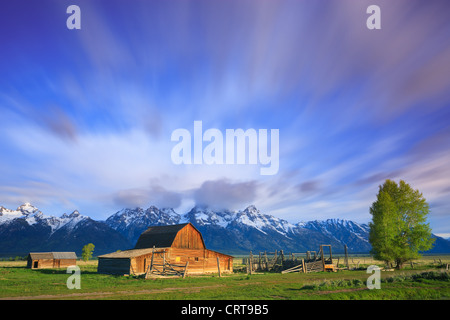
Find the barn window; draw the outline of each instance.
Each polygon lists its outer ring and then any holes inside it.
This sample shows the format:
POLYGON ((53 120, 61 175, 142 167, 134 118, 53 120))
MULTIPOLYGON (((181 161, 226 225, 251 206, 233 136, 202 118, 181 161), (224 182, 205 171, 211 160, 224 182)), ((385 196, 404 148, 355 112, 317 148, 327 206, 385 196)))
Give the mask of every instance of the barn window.
POLYGON ((33 269, 34 268, 38 268, 38 261, 34 261, 33 269))
POLYGON ((197 257, 195 257, 195 261, 199 261, 199 258, 197 257))

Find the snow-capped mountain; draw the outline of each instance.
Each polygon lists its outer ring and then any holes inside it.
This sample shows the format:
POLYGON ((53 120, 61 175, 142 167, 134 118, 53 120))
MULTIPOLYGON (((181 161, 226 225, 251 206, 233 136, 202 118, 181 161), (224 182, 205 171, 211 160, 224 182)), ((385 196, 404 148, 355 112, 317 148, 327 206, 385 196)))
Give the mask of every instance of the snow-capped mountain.
POLYGON ((16 210, 8 209, 2 206, 0 208, 0 223, 3 223, 11 221, 17 218, 21 218, 26 220, 30 224, 34 224, 37 220, 41 220, 44 217, 41 211, 40 211, 29 203, 26 203, 18 207, 16 210))
POLYGON ((96 246, 95 253, 106 253, 114 250, 128 248, 130 245, 124 237, 114 230, 102 222, 96 221, 87 216, 82 215, 76 210, 69 214, 65 213, 59 217, 44 215, 39 209, 28 203, 24 203, 15 210, 0 207, 0 243, 2 243, 0 253, 4 254, 11 253, 25 254, 31 251, 74 251, 80 254, 83 246, 92 241, 96 246))
POLYGON ((75 226, 79 222, 84 219, 89 219, 89 217, 82 215, 76 210, 70 214, 65 213, 59 218, 57 217, 44 215, 39 209, 29 203, 25 203, 17 208, 16 210, 12 210, 5 208, 2 205, 0 208, 0 224, 7 224, 14 221, 16 219, 21 219, 25 221, 28 225, 40 224, 51 228, 51 233, 68 224, 75 226))
MULTIPOLYGON (((113 214, 104 221, 96 221, 87 216, 82 215, 77 211, 57 217, 44 215, 40 210, 28 203, 14 210, 0 207, 0 253, 27 253, 31 251, 74 251, 79 254, 84 245, 91 242, 96 246, 94 251, 95 255, 126 249, 133 248, 140 234, 150 226, 159 225, 169 225, 190 222, 201 232, 208 248, 232 254, 265 251, 284 250, 290 252, 305 252, 309 250, 317 250, 321 244, 331 244, 334 253, 343 251, 346 244, 350 253, 369 252, 371 247, 368 239, 369 229, 368 225, 346 220, 334 219, 304 222, 294 224, 282 219, 261 212, 253 205, 238 211, 223 210, 219 211, 197 206, 181 216, 172 209, 160 209, 154 206, 147 208, 122 209, 113 214)), ((450 252, 450 242, 438 237, 433 252, 450 252)))
POLYGON ((105 222, 109 226, 120 233, 133 244, 136 243, 141 233, 146 230, 149 226, 164 225, 171 225, 179 223, 181 217, 173 209, 169 208, 158 209, 156 206, 151 206, 145 210, 141 208, 129 209, 123 209, 110 216, 105 222))
POLYGON ((310 230, 315 230, 341 243, 346 244, 349 251, 370 251, 370 245, 368 240, 369 230, 369 226, 366 224, 359 224, 353 221, 337 219, 328 219, 323 221, 310 221, 303 224, 303 227, 310 230))
POLYGON ((270 215, 262 214, 253 204, 242 211, 240 211, 236 214, 236 218, 234 220, 234 225, 243 225, 249 228, 254 228, 263 233, 266 234, 270 231, 274 231, 284 236, 288 237, 289 234, 294 232, 296 226, 284 220, 270 215))
POLYGON ((295 226, 284 220, 269 215, 263 214, 252 204, 243 210, 235 211, 224 210, 222 211, 214 211, 208 208, 196 206, 183 216, 182 222, 190 222, 199 227, 204 226, 212 225, 230 229, 238 225, 244 227, 253 228, 266 235, 268 231, 276 231, 283 235, 286 235, 290 232, 292 232, 295 226))
POLYGON ((284 248, 292 251, 305 250, 316 250, 321 243, 332 243, 337 251, 342 251, 345 244, 350 245, 347 241, 359 240, 351 248, 360 251, 367 251, 371 249, 367 239, 368 225, 362 227, 355 223, 343 220, 338 223, 333 220, 326 221, 319 226, 315 223, 301 223, 293 224, 287 221, 268 214, 263 214, 253 204, 242 210, 237 211, 225 210, 218 211, 205 207, 196 206, 188 212, 180 216, 171 210, 169 215, 164 212, 160 212, 154 206, 146 210, 141 208, 121 210, 106 220, 112 228, 122 233, 132 244, 136 242, 141 232, 151 225, 163 225, 190 222, 202 233, 205 241, 211 249, 230 251, 268 250, 278 248, 284 248), (157 213, 156 217, 148 213, 149 212, 157 213), (336 234, 331 234, 333 229, 336 234))
POLYGON ((219 211, 215 211, 205 207, 196 206, 187 213, 182 216, 180 223, 190 222, 196 226, 199 227, 211 225, 220 226, 218 227, 226 228, 230 222, 234 220, 236 216, 236 212, 227 210, 219 211))

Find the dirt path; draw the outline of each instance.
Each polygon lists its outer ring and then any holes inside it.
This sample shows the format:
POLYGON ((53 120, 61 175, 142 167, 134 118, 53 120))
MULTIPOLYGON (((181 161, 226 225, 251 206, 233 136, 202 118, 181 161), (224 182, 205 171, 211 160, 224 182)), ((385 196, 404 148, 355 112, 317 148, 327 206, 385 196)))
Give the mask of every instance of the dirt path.
POLYGON ((183 287, 158 289, 154 289, 131 291, 107 291, 97 292, 75 293, 68 294, 50 295, 25 296, 11 297, 4 297, 0 298, 0 300, 40 300, 63 299, 75 299, 80 298, 84 299, 108 297, 114 297, 114 295, 134 295, 147 294, 164 293, 176 291, 198 292, 203 289, 222 287, 225 285, 215 285, 213 286, 191 287, 183 287))

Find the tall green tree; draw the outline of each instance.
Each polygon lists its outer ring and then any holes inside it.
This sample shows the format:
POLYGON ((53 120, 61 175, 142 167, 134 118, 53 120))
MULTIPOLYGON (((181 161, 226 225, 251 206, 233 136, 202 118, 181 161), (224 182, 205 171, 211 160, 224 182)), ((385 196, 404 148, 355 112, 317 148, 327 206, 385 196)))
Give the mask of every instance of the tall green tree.
POLYGON ((419 190, 415 190, 402 179, 398 184, 394 181, 388 179, 379 188, 376 201, 372 205, 370 209, 372 220, 369 224, 370 229, 369 236, 369 240, 372 246, 372 253, 375 259, 384 261, 388 264, 396 263, 396 268, 401 269, 404 263, 411 260, 420 258, 420 251, 430 250, 435 239, 432 236, 430 227, 426 220, 429 210, 429 206, 422 194, 419 190))
POLYGON ((90 243, 86 245, 82 248, 82 259, 86 262, 92 257, 95 246, 94 244, 90 243))

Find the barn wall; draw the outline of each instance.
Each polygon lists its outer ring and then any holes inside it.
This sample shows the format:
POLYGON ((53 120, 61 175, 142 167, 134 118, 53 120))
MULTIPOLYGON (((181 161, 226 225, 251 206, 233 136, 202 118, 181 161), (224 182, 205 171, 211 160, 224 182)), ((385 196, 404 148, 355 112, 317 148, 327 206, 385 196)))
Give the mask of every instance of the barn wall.
POLYGON ((205 249, 190 249, 170 248, 170 263, 175 264, 179 264, 184 265, 189 261, 188 268, 188 274, 211 273, 218 273, 217 261, 217 257, 219 257, 221 272, 232 272, 232 257, 221 254, 217 252, 212 251, 205 249))
POLYGON ((55 260, 54 261, 54 268, 66 268, 73 265, 76 265, 76 259, 57 259, 55 260))
POLYGON ((37 269, 52 268, 66 268, 69 266, 76 265, 76 259, 37 259, 31 260, 33 259, 28 259, 27 263, 27 267, 30 268, 35 269, 34 264, 37 260, 38 264, 38 268, 37 269))
POLYGON ((98 268, 97 272, 99 273, 108 274, 130 274, 130 259, 126 258, 99 258, 98 261, 98 268))
POLYGON ((54 268, 54 264, 53 259, 34 259, 36 260, 32 260, 31 268, 34 269, 35 269, 34 266, 35 261, 38 261, 38 269, 45 268, 54 268))
MULTIPOLYGON (((221 272, 233 272, 232 264, 233 258, 223 254, 205 249, 194 249, 172 248, 167 248, 165 254, 162 253, 163 250, 158 250, 153 259, 154 268, 161 270, 164 260, 172 265, 183 266, 188 262, 188 274, 216 273, 218 272, 217 263, 217 258, 219 258, 221 272)), ((116 271, 115 274, 124 274, 129 272, 133 274, 140 274, 145 273, 152 262, 152 252, 144 255, 139 256, 128 259, 129 265, 127 270, 121 269, 120 271, 116 271)), ((107 259, 103 258, 99 260, 99 271, 101 274, 100 261, 107 260, 115 261, 118 260, 126 260, 124 259, 107 259)), ((110 262, 113 263, 117 265, 117 262, 110 262)))
POLYGON ((151 253, 136 257, 130 259, 132 273, 138 274, 140 273, 144 273, 146 272, 148 267, 151 263, 151 259, 152 253, 151 253))
POLYGON ((205 249, 202 237, 199 231, 195 229, 192 225, 189 224, 179 231, 172 244, 171 248, 179 248, 200 249, 205 249))
POLYGON ((207 262, 205 266, 205 272, 217 272, 217 258, 219 258, 219 261, 221 272, 232 272, 233 270, 233 257, 217 252, 209 250, 205 250, 205 258, 207 262))
POLYGON ((190 249, 174 248, 170 248, 170 263, 180 265, 185 265, 189 261, 188 269, 188 273, 204 273, 204 267, 205 249, 190 249))
MULTIPOLYGON (((161 270, 164 260, 172 265, 183 266, 188 262, 188 274, 218 273, 217 260, 219 257, 220 269, 222 273, 233 272, 233 257, 209 250, 205 249, 194 249, 172 248, 167 248, 164 255, 161 249, 157 250, 153 258, 154 268, 161 270)), ((98 273, 111 274, 141 274, 146 272, 152 261, 152 253, 148 253, 140 256, 129 258, 99 258, 98 269, 98 273)))

